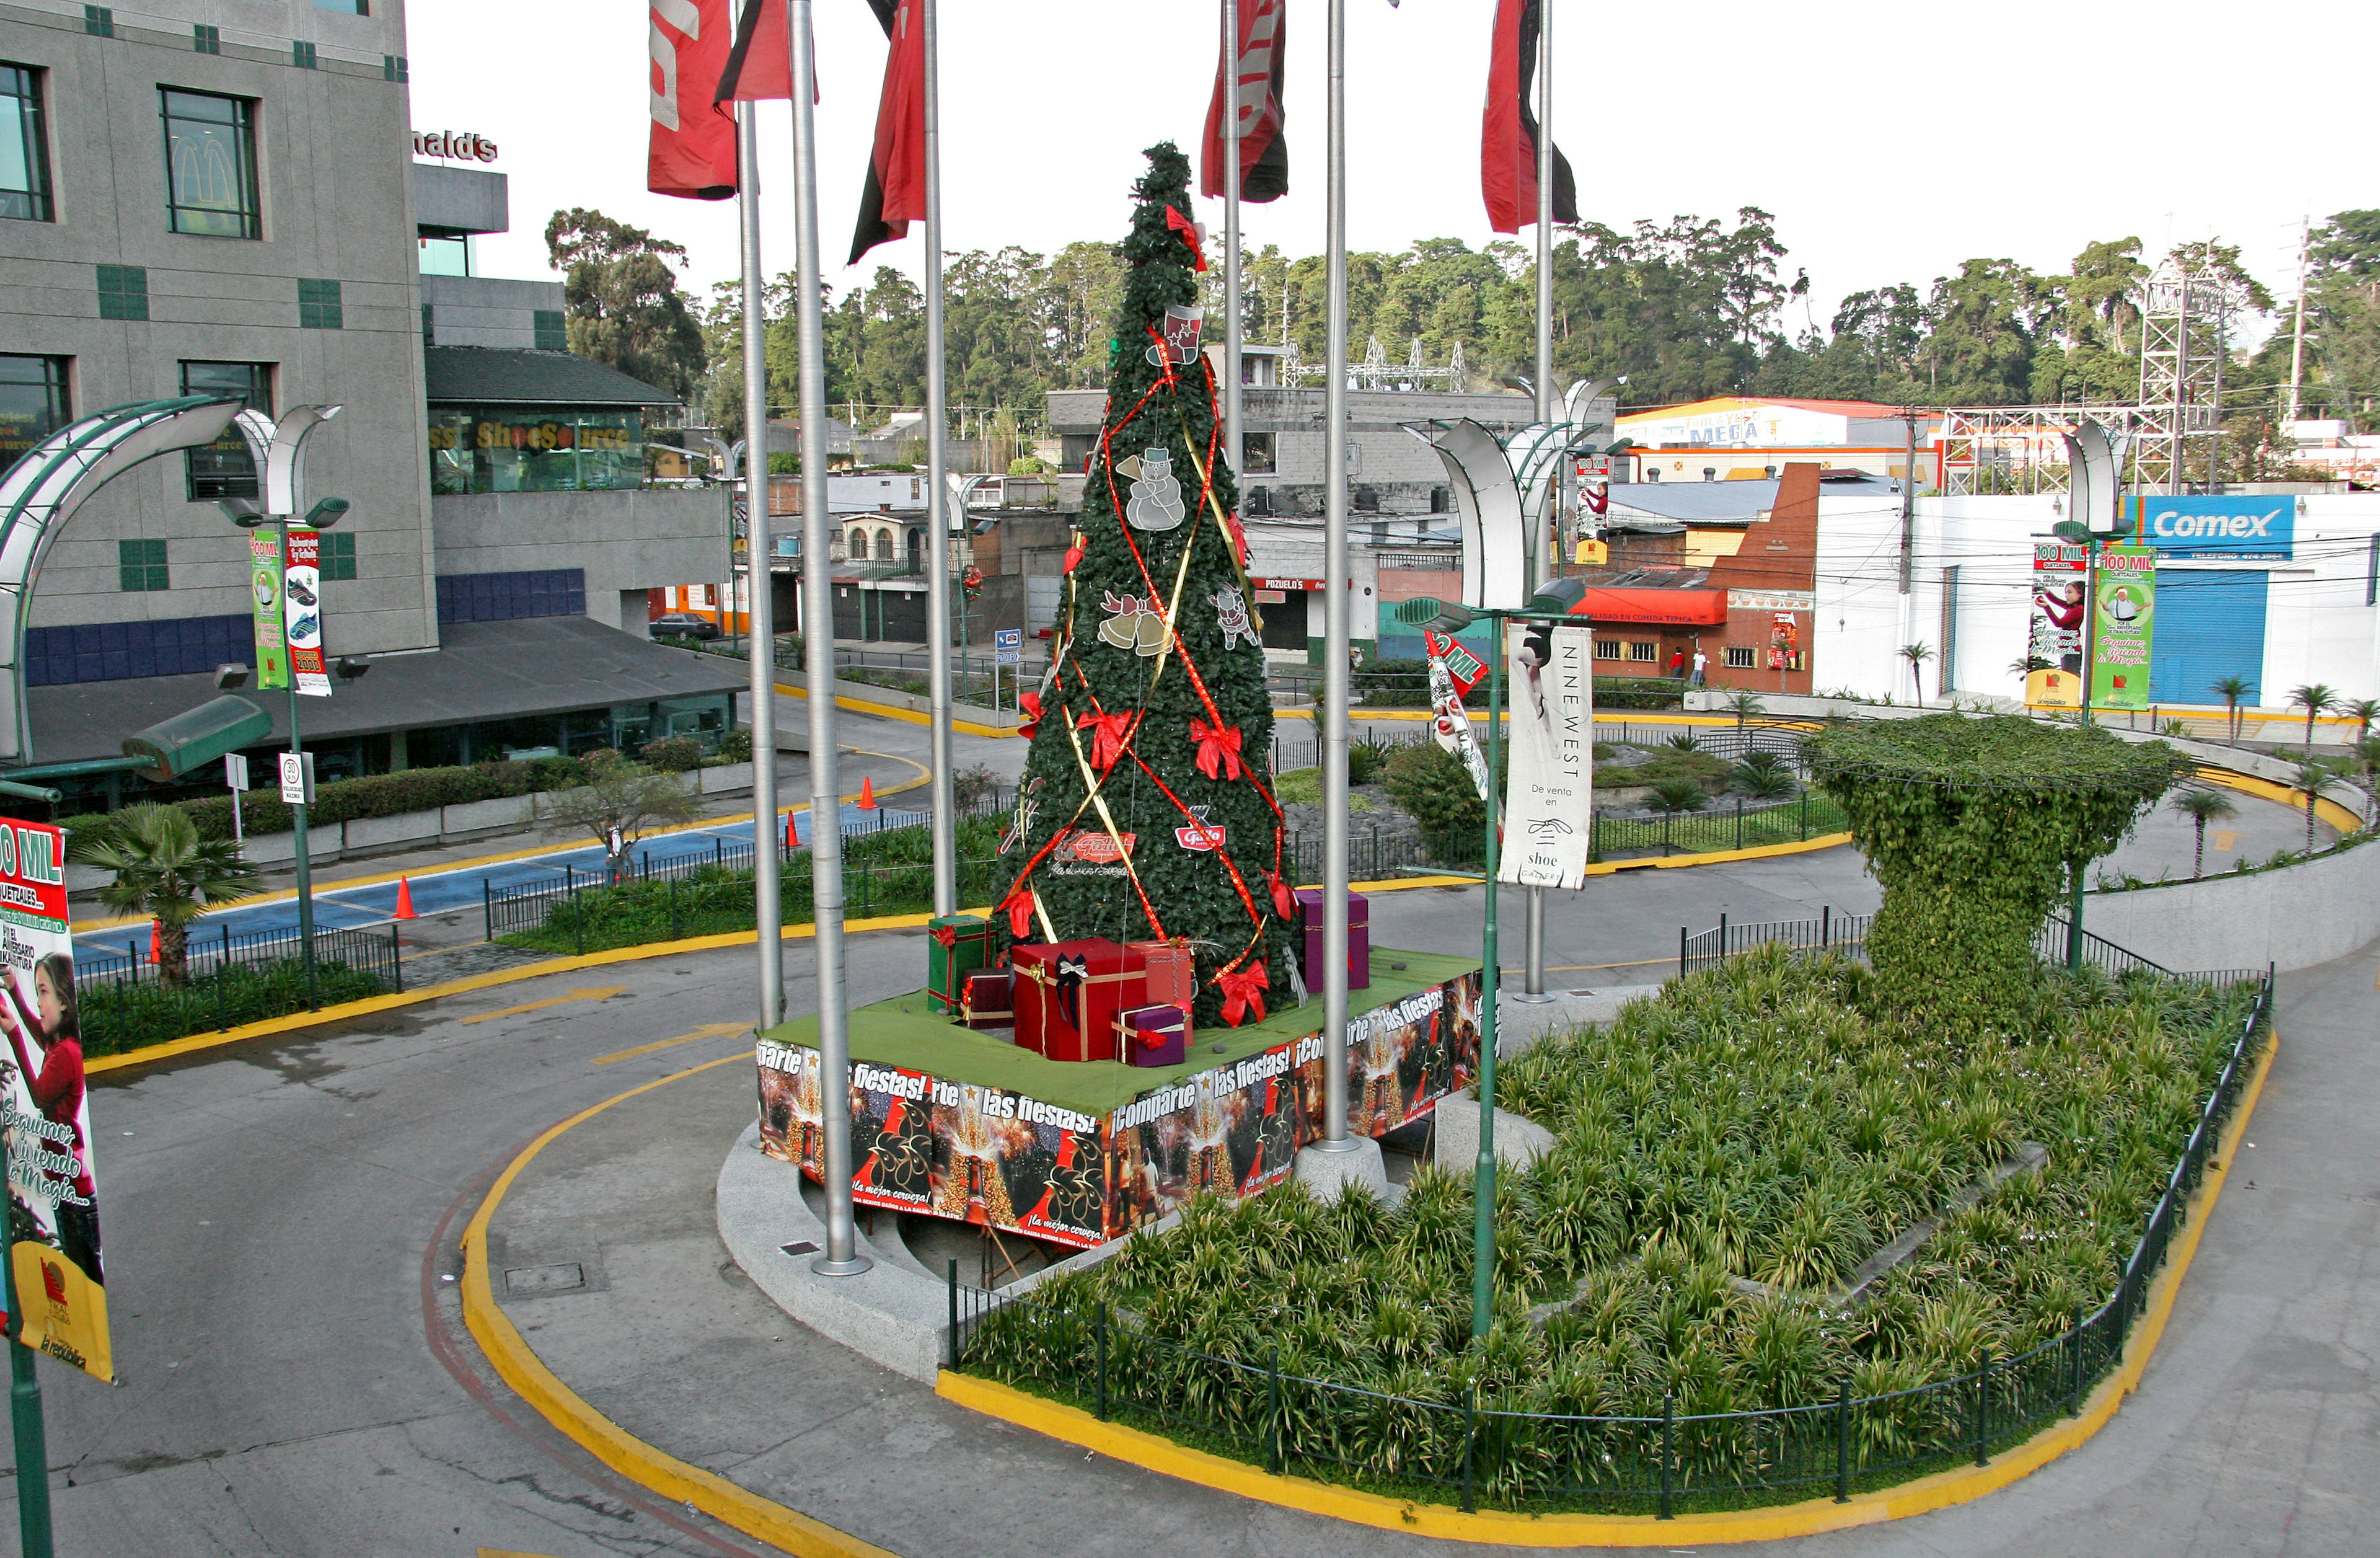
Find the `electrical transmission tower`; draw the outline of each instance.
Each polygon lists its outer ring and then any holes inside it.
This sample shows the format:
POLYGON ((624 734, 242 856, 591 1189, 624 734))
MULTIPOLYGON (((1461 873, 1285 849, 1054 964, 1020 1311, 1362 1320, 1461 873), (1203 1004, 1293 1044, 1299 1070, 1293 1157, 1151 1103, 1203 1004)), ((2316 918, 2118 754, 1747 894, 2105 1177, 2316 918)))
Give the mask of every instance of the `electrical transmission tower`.
POLYGON ((2145 287, 2139 422, 2132 446, 2135 489, 2179 494, 2186 492, 2194 463, 2209 491, 2218 490, 2217 444, 2230 286, 2214 272, 2187 270, 2169 258, 2158 266, 2145 287))

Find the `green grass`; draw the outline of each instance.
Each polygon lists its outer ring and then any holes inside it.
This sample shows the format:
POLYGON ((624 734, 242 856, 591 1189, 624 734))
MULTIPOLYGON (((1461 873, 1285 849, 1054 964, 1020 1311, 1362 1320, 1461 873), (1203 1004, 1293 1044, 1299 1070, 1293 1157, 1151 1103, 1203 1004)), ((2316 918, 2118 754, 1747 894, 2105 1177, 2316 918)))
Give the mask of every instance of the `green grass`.
MULTIPOLYGON (((1322 805, 1321 771, 1317 767, 1285 772, 1275 776, 1275 795, 1283 804, 1322 805)), ((1374 802, 1364 795, 1350 793, 1347 809, 1352 812, 1366 812, 1376 809, 1374 802)))
MULTIPOLYGON (((1796 962, 1773 947, 1682 980, 1605 1027, 1553 1035, 1505 1068, 1500 1102, 1551 1128, 1557 1144, 1536 1166, 1499 1176, 1494 1326, 1484 1345, 1470 1341, 1471 1175, 1425 1167, 1395 1211, 1359 1194, 1326 1206, 1295 1186, 1240 1205, 1196 1202, 1172 1233, 1137 1235, 1108 1263, 1042 1284, 1033 1303, 997 1309, 969 1343, 968 1367, 1003 1378, 1064 1382, 1081 1375, 1067 1322, 1104 1304, 1133 1318, 1109 1336, 1111 1366, 1143 1408, 1241 1435, 1270 1418, 1262 1368, 1344 1388, 1293 1384, 1281 1414, 1307 1464, 1374 1487, 1459 1472, 1463 1402, 1510 1413, 1658 1418, 1665 1395, 1682 1418, 1830 1404, 1847 1377, 1856 1398, 1914 1390, 2052 1341, 2107 1300, 2252 1004, 2252 989, 2046 974, 2023 995, 2021 1030, 1966 1042, 1901 1028, 1872 1010, 1868 971, 1837 958, 1796 962), (1998 1185, 1848 1309, 1830 1295, 1862 1260, 2028 1141, 2047 1147, 2046 1164, 1998 1185)), ((1584 1428, 1500 1418, 1477 1496, 1505 1504, 1571 1508, 1643 1483, 1645 1425, 1584 1428)), ((1833 1474, 1831 1423, 1812 1416, 1696 1423, 1675 1455, 1687 1488, 1794 1483, 1803 1461, 1833 1474)), ((1862 1406, 1852 1415, 1862 1479, 1912 1475, 1959 1453, 1973 1390, 1961 1388, 1862 1406)), ((2004 1377, 2001 1427, 2063 1403, 2064 1348, 2004 1377)))

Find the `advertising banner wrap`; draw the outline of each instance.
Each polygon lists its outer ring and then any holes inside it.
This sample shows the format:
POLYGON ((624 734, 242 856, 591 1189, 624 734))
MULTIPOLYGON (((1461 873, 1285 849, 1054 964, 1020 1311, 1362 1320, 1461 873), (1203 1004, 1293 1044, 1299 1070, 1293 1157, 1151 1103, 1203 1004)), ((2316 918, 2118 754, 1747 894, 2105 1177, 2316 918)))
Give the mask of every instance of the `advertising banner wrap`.
POLYGON ((2082 700, 2082 634, 2086 607, 2086 548, 2050 541, 2034 542, 2027 660, 2035 667, 2027 674, 2026 701, 2031 706, 2080 709, 2082 700))
MULTIPOLYGON (((1276 1187, 1292 1176, 1296 1150, 1319 1137, 1326 1046, 1310 1034, 1148 1090, 1106 1114, 1085 1114, 997 1087, 960 1082, 913 1070, 855 1060, 849 1086, 856 1203, 941 1217, 1089 1248, 1165 1215, 1204 1192, 1237 1199, 1276 1187)), ((1374 1138, 1415 1120, 1472 1080, 1476 1056, 1481 982, 1476 971, 1349 1019, 1349 1130, 1374 1138)), ((819 1178, 823 1174, 823 1108, 816 1049, 762 1039, 757 1044, 761 1149, 819 1178)))
POLYGON ((249 532, 256 684, 260 690, 285 689, 291 685, 284 614, 284 567, 279 531, 261 526, 249 532))
POLYGON ((309 696, 329 696, 333 693, 322 645, 319 530, 294 529, 288 531, 283 591, 290 666, 298 693, 309 696))
POLYGON ((0 1126, 6 1147, 8 1260, 22 1316, 19 1341, 104 1381, 114 1381, 74 973, 62 829, 0 818, 0 1029, 9 1051, 0 1061, 0 1126))
POLYGON ((1505 627, 1511 693, 1507 749, 1508 773, 1499 881, 1516 885, 1576 889, 1584 886, 1592 834, 1592 628, 1585 625, 1507 622, 1505 627))
POLYGON ((2092 700, 2095 708, 2119 710, 2148 709, 2156 581, 2157 549, 2144 546, 2111 545, 2100 549, 2095 584, 2092 700))
POLYGON ((1457 639, 1426 630, 1425 638, 1433 714, 1433 738, 1443 750, 1461 760, 1484 801, 1488 795, 1489 780, 1484 756, 1478 746, 1463 700, 1486 672, 1486 666, 1457 639))

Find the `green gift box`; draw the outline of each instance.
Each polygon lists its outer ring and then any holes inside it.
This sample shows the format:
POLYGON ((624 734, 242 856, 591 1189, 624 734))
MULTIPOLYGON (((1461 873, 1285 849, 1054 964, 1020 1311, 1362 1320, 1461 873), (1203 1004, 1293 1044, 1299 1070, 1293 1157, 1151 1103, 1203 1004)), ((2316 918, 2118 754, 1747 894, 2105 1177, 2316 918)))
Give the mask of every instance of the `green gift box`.
POLYGON ((929 922, 929 973, 928 991, 933 1011, 955 1016, 961 1012, 964 989, 967 974, 990 969, 993 961, 990 922, 981 917, 960 915, 935 918, 929 922))

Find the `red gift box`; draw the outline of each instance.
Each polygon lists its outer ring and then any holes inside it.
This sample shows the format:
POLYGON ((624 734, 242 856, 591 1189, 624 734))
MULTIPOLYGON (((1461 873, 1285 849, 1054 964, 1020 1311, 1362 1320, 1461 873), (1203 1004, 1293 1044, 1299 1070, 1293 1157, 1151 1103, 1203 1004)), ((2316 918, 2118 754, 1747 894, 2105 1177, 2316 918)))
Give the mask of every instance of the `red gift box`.
POLYGON ((959 1016, 964 1025, 974 1029, 996 1029, 1013 1027, 1014 1018, 1012 973, 1006 969, 976 972, 967 975, 963 985, 959 1016))
MULTIPOLYGON (((1368 900, 1363 894, 1348 892, 1348 988, 1364 989, 1369 986, 1368 900)), ((1305 914, 1305 944, 1302 971, 1308 986, 1318 991, 1322 983, 1321 972, 1325 899, 1322 890, 1300 889, 1295 895, 1305 914)))
POLYGON ((1113 1021, 1118 1011, 1146 1004, 1144 974, 1138 955, 1111 941, 1087 939, 1063 943, 1021 944, 1012 949, 1016 1019, 1016 1042, 1049 1058, 1061 1061, 1116 1060, 1118 1050, 1113 1021))
POLYGON ((1183 1065, 1186 1059, 1190 1030, 1188 1012, 1180 1005, 1160 1003, 1120 1011, 1115 1019, 1119 1045, 1126 1061, 1135 1066, 1161 1067, 1183 1065))
POLYGON ((1127 951, 1140 955, 1147 979, 1146 1001, 1150 1004, 1173 1004, 1187 1012, 1194 1007, 1197 991, 1195 952, 1185 941, 1160 941, 1127 943, 1127 951))

